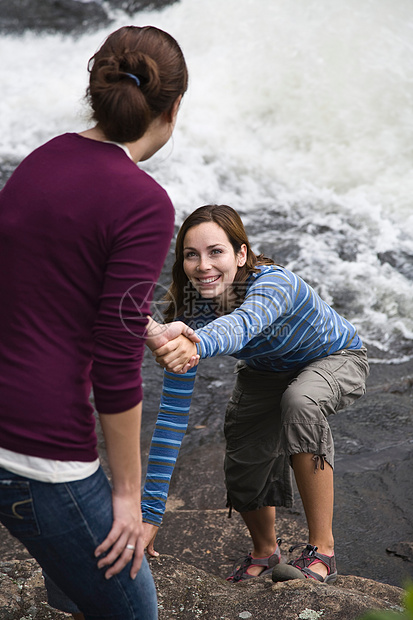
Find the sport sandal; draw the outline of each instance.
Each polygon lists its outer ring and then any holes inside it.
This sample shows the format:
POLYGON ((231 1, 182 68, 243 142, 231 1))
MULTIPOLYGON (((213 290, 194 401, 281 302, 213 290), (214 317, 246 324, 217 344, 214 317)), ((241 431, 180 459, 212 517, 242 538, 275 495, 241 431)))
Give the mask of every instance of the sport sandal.
POLYGON ((255 558, 250 554, 238 561, 234 565, 232 574, 225 580, 235 583, 244 580, 268 574, 273 571, 273 568, 281 562, 281 552, 279 546, 282 542, 280 538, 277 538, 277 546, 274 553, 270 556, 263 558, 255 558), (249 574, 248 570, 252 566, 258 566, 263 567, 264 570, 258 575, 249 574))
POLYGON ((336 580, 338 574, 336 567, 335 555, 329 556, 317 552, 317 547, 306 543, 303 543, 290 547, 289 552, 291 553, 298 547, 306 546, 299 558, 290 562, 286 565, 275 568, 272 575, 273 581, 283 581, 291 579, 300 579, 307 578, 313 579, 322 583, 331 583, 336 580), (324 578, 319 574, 311 570, 310 566, 320 562, 327 567, 327 574, 324 578))

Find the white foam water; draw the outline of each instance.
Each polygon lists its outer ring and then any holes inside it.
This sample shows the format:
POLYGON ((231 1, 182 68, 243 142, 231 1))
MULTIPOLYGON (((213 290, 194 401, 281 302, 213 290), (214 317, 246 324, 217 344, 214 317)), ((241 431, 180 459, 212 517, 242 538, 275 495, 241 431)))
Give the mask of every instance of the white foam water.
POLYGON ((259 0, 215 0, 201 1, 183 0, 158 12, 140 12, 131 18, 117 12, 110 27, 75 37, 56 35, 3 36, 0 40, 0 82, 3 88, 0 103, 0 158, 17 160, 58 132, 82 130, 88 123, 83 97, 87 82, 86 62, 111 30, 125 24, 153 24, 170 32, 182 45, 190 70, 190 88, 183 101, 173 141, 144 166, 168 191, 177 209, 177 223, 194 208, 210 202, 229 204, 241 212, 256 250, 263 250, 308 280, 324 298, 357 325, 364 341, 389 361, 403 361, 413 355, 413 87, 413 7, 410 0, 347 0, 259 0))

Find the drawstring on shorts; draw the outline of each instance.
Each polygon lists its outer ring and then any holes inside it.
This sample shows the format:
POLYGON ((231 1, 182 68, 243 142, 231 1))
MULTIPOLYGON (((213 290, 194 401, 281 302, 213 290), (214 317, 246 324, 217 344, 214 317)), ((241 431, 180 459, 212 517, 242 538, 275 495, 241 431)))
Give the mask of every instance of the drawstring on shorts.
POLYGON ((226 507, 229 509, 228 512, 227 518, 229 518, 229 520, 232 516, 232 507, 233 509, 232 503, 228 495, 227 496, 227 500, 226 507))
POLYGON ((316 473, 318 469, 323 470, 324 470, 325 458, 325 454, 319 455, 314 454, 312 458, 315 464, 314 467, 314 473, 316 473))

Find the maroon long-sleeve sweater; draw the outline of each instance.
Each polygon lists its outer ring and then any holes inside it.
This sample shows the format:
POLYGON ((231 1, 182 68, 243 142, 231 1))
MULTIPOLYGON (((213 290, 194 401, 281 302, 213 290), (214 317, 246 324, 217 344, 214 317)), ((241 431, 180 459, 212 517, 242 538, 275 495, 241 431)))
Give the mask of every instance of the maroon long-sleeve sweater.
POLYGON ((97 456, 94 418, 89 399, 92 384, 97 410, 102 413, 117 413, 135 406, 142 398, 140 369, 144 348, 144 331, 152 293, 169 247, 173 231, 174 212, 170 199, 158 183, 134 164, 125 152, 116 145, 91 140, 75 134, 66 134, 52 140, 33 152, 18 167, 0 194, 0 447, 25 454, 59 460, 93 461, 97 456))

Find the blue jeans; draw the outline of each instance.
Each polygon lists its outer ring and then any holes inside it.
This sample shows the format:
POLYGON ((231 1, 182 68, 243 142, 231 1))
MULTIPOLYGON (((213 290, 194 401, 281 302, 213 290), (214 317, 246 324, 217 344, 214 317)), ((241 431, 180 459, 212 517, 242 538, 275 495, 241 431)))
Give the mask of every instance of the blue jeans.
POLYGON ((83 480, 67 483, 46 483, 22 477, 0 468, 0 520, 13 536, 19 539, 56 585, 74 604, 73 608, 64 610, 72 613, 80 610, 88 620, 157 620, 157 602, 155 586, 145 557, 135 580, 130 579, 130 563, 119 574, 106 581, 103 570, 98 569, 94 551, 98 544, 104 540, 112 526, 112 496, 110 484, 101 468, 93 475, 83 480))

